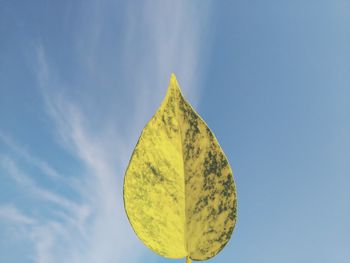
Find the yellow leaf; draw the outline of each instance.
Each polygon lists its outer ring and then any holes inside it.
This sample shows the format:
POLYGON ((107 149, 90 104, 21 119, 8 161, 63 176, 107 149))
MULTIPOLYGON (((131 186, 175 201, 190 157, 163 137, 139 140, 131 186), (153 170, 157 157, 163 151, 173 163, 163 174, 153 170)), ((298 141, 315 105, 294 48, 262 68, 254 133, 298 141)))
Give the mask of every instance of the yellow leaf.
POLYGON ((236 192, 232 173, 229 163, 216 138, 207 125, 184 98, 174 74, 172 73, 167 93, 160 107, 144 128, 131 157, 124 179, 124 205, 129 220, 137 236, 151 249, 162 256, 170 258, 187 258, 187 262, 194 260, 206 260, 216 255, 226 244, 229 240, 234 228, 236 220, 236 192))

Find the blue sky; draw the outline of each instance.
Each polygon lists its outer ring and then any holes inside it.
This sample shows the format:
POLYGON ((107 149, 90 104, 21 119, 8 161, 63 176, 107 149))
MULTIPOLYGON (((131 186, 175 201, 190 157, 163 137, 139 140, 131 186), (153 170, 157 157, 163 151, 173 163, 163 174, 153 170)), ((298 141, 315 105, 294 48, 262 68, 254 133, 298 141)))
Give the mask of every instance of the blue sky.
POLYGON ((142 128, 158 107, 166 91, 171 71, 175 72, 184 94, 215 133, 233 168, 238 192, 238 221, 231 240, 220 254, 207 262, 317 262, 350 263, 350 253, 350 3, 346 0, 188 1, 119 1, 115 0, 87 1, 15 1, 0 1, 0 262, 74 263, 117 262, 184 262, 161 258, 149 250, 138 240, 127 221, 122 202, 122 185, 125 168, 142 128))

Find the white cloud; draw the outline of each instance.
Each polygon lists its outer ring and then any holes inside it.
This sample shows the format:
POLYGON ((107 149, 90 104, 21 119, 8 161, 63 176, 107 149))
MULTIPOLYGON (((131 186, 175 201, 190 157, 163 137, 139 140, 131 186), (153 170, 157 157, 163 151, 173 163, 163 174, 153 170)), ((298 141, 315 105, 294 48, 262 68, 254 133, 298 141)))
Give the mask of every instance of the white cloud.
POLYGON ((58 205, 63 208, 75 211, 75 210, 79 210, 79 205, 51 191, 37 185, 37 183, 29 176, 19 169, 13 160, 9 157, 0 155, 0 167, 3 167, 9 174, 22 188, 26 190, 26 192, 36 197, 40 198, 41 201, 47 202, 51 202, 58 205))
POLYGON ((6 204, 4 205, 0 205, 0 219, 2 219, 11 222, 9 223, 19 224, 30 225, 35 223, 36 222, 35 219, 32 218, 25 215, 21 212, 12 204, 6 204))
POLYGON ((131 263, 133 257, 137 257, 137 253, 129 254, 133 249, 133 239, 124 239, 125 231, 128 231, 128 227, 124 213, 122 202, 122 197, 121 186, 117 176, 121 175, 121 171, 116 169, 116 165, 120 164, 117 157, 121 150, 117 148, 113 150, 109 149, 108 141, 119 141, 122 146, 122 142, 118 137, 114 136, 108 138, 100 139, 95 131, 89 130, 84 125, 87 121, 75 105, 62 97, 52 94, 45 94, 45 100, 49 116, 53 119, 57 126, 57 132, 65 147, 73 154, 84 164, 86 173, 82 179, 84 187, 80 189, 81 198, 85 200, 91 208, 91 214, 88 222, 79 225, 83 231, 89 232, 84 236, 80 236, 77 241, 75 236, 68 237, 69 243, 82 245, 81 251, 74 247, 59 247, 64 250, 67 257, 67 262, 112 262, 115 258, 122 259, 123 257, 131 263), (110 158, 110 156, 116 156, 116 158, 110 158))
POLYGON ((23 158, 32 164, 36 166, 41 170, 42 170, 44 174, 51 177, 51 178, 60 180, 63 177, 60 174, 44 161, 28 153, 27 150, 22 147, 15 142, 14 141, 11 137, 4 134, 0 131, 0 141, 2 142, 10 148, 19 156, 23 158))

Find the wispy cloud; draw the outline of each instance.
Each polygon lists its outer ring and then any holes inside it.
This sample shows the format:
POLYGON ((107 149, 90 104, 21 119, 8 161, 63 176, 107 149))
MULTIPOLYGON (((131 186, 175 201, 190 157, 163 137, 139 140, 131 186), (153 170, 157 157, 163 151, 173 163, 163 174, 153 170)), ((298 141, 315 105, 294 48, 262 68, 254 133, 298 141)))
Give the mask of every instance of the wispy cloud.
MULTIPOLYGON (((91 19, 84 21, 84 28, 77 28, 73 40, 77 48, 75 55, 78 67, 76 79, 83 80, 78 85, 71 83, 59 73, 65 70, 52 61, 56 53, 42 43, 36 47, 35 75, 44 103, 45 112, 54 126, 53 136, 61 148, 69 152, 82 166, 82 170, 75 176, 74 181, 65 181, 64 187, 71 187, 80 201, 44 187, 34 180, 33 176, 24 172, 19 163, 7 156, 2 156, 1 165, 20 187, 25 187, 40 204, 46 204, 51 214, 37 220, 20 213, 12 206, 6 210, 14 219, 17 211, 18 221, 24 224, 34 223, 28 232, 35 249, 35 262, 55 263, 62 261, 62 255, 65 255, 65 262, 138 262, 145 250, 132 231, 125 214, 122 200, 123 174, 130 155, 142 128, 156 109, 165 93, 170 73, 175 71, 184 90, 193 104, 198 103, 198 79, 202 61, 199 57, 200 52, 201 38, 205 33, 205 24, 209 11, 209 6, 202 3, 200 11, 189 1, 157 1, 152 4, 144 4, 127 2, 118 15, 122 15, 122 26, 115 25, 120 37, 116 40, 116 48, 111 47, 111 52, 117 59, 104 61, 100 59, 103 47, 103 33, 105 28, 112 30, 108 16, 116 17, 116 1, 90 2, 85 5, 82 12, 92 13, 91 19), (116 67, 117 78, 105 72, 116 67), (71 94, 78 89, 81 96, 71 94), (55 204, 56 208, 51 208, 50 203, 55 204), (105 102, 99 104, 97 98, 105 102)), ((19 156, 48 176, 55 182, 62 180, 62 175, 51 166, 49 161, 34 156, 31 151, 22 147, 11 138, 0 133, 0 140, 19 156)))
POLYGON ((7 146, 19 157, 24 159, 32 165, 36 167, 45 175, 49 177, 51 178, 49 179, 57 180, 61 182, 65 180, 65 177, 52 167, 44 160, 41 159, 37 157, 32 153, 30 153, 22 146, 21 146, 16 142, 9 136, 4 134, 0 131, 0 142, 1 142, 7 146))
POLYGON ((79 205, 69 200, 42 187, 38 186, 36 182, 29 176, 22 171, 20 171, 17 165, 15 165, 14 161, 8 157, 0 155, 0 166, 4 168, 9 174, 22 188, 26 190, 26 192, 37 197, 41 199, 41 201, 47 202, 51 202, 60 206, 60 207, 74 211, 79 209, 79 205))
MULTIPOLYGON (((129 254, 133 249, 133 243, 123 237, 128 228, 123 210, 122 199, 121 182, 117 180, 121 173, 119 156, 123 151, 119 148, 111 149, 109 142, 116 142, 122 145, 123 141, 116 134, 105 137, 99 137, 99 132, 89 129, 85 125, 89 121, 82 113, 77 105, 65 98, 52 92, 46 94, 49 83, 41 82, 45 100, 47 112, 56 125, 58 135, 63 147, 69 150, 85 166, 85 173, 82 179, 82 185, 80 193, 81 198, 87 202, 92 211, 88 223, 80 226, 88 231, 88 236, 82 237, 76 242, 76 237, 72 236, 71 244, 80 244, 80 250, 73 246, 73 248, 65 247, 60 249, 69 250, 68 257, 69 262, 98 262, 96 261, 110 262, 117 258, 127 260, 132 263, 132 257, 137 257, 137 253, 129 254), (115 159, 110 157, 115 155, 115 159)), ((48 65, 41 60, 42 66, 46 67, 48 65)))
POLYGON ((23 212, 19 211, 17 207, 16 207, 12 204, 7 204, 5 205, 0 205, 0 219, 6 220, 14 224, 19 224, 30 225, 35 223, 35 220, 22 213, 23 212))

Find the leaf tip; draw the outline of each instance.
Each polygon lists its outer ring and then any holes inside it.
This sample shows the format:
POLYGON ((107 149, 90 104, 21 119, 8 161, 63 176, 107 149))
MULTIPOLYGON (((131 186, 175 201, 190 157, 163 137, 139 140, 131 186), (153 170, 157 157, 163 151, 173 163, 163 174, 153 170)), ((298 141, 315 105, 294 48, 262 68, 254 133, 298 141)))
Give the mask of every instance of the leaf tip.
POLYGON ((175 72, 174 74, 172 71, 170 79, 175 79, 176 80, 175 72))
POLYGON ((182 94, 181 89, 178 82, 175 74, 173 73, 171 73, 169 84, 168 91, 173 90, 175 90, 175 93, 179 93, 180 95, 182 94))
POLYGON ((177 79, 174 73, 171 73, 170 80, 170 85, 168 86, 176 86, 174 87, 178 86, 177 87, 179 86, 177 80, 177 79))

